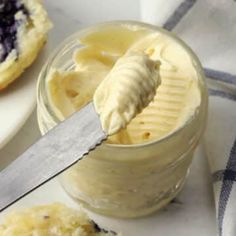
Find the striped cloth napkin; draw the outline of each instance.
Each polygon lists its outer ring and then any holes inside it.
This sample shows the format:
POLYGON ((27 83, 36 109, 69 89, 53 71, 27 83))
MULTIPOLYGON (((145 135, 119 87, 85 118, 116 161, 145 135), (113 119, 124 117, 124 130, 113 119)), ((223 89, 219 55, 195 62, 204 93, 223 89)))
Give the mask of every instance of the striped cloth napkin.
POLYGON ((207 129, 205 135, 205 143, 212 179, 215 198, 216 216, 218 223, 218 236, 236 236, 236 0, 170 0, 166 1, 162 0, 140 0, 142 21, 161 26, 171 31, 172 30, 189 44, 198 55, 204 67, 209 90, 209 115, 207 129))

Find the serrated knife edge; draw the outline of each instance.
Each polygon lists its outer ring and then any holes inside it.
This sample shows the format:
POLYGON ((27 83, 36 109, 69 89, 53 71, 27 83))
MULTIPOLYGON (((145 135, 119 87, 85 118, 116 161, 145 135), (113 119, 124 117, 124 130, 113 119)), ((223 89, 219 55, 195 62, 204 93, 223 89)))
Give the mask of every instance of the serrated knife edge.
POLYGON ((108 137, 102 129, 99 117, 96 112, 92 102, 86 106, 46 134, 39 141, 34 144, 4 170, 0 174, 0 212, 13 203, 33 190, 57 175, 75 163, 91 150, 108 137))

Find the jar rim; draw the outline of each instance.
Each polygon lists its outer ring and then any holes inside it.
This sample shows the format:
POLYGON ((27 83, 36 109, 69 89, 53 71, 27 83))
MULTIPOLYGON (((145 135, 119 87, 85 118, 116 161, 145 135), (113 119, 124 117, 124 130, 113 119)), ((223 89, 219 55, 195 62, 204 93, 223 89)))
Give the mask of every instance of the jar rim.
MULTIPOLYGON (((100 27, 112 25, 123 25, 145 27, 143 28, 148 29, 165 34, 179 44, 191 57, 192 62, 197 75, 198 84, 201 98, 200 102, 199 107, 205 102, 204 99, 203 93, 207 94, 206 86, 205 77, 201 64, 198 58, 191 48, 181 39, 173 33, 155 25, 150 24, 138 21, 128 20, 117 20, 113 21, 109 21, 92 25, 84 28, 74 33, 61 42, 54 50, 45 63, 38 77, 37 88, 37 101, 38 103, 43 100, 43 102, 47 111, 57 125, 61 121, 52 109, 50 108, 47 95, 45 92, 42 97, 42 90, 46 91, 46 75, 53 63, 57 58, 64 47, 77 39, 79 40, 79 36, 85 34, 87 32, 100 27)), ((117 144, 103 143, 107 148, 125 148, 137 148, 146 147, 151 145, 160 143, 165 142, 174 136, 178 134, 189 124, 193 121, 197 114, 197 107, 194 113, 188 118, 184 124, 178 127, 178 128, 159 139, 153 139, 149 141, 141 143, 135 144, 117 144)))

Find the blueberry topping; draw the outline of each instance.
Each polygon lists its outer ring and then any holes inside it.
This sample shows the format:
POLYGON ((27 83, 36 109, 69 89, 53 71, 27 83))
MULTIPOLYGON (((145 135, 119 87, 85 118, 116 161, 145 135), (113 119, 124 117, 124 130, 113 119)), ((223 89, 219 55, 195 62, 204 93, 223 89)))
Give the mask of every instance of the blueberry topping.
POLYGON ((97 232, 98 233, 102 231, 102 230, 93 220, 92 222, 95 232, 97 232))
POLYGON ((112 231, 108 231, 99 227, 93 220, 92 222, 93 226, 96 233, 100 233, 100 232, 104 233, 108 233, 109 232, 113 234, 114 236, 117 235, 116 233, 112 231))
POLYGON ((21 11, 24 15, 28 15, 28 11, 20 0, 0 0, 0 63, 4 61, 9 54, 13 49, 17 49, 17 28, 19 24, 19 23, 15 18, 16 13, 20 12, 21 11))

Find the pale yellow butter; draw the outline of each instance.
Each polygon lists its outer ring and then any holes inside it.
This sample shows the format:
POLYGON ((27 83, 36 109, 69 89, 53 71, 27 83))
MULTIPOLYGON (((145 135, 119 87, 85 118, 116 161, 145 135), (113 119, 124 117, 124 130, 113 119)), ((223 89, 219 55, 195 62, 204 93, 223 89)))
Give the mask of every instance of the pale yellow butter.
POLYGON ((119 59, 118 60, 109 73, 97 88, 93 97, 95 108, 99 115, 102 123, 103 129, 110 135, 114 134, 121 129, 126 127, 126 125, 152 101, 156 93, 156 90, 160 83, 159 68, 159 62, 151 60, 146 54, 134 52, 130 52, 119 59))
POLYGON ((96 30, 89 33, 80 39, 84 47, 75 52, 74 58, 75 64, 75 70, 68 72, 55 70, 48 78, 48 92, 52 107, 59 116, 63 119, 79 109, 94 98, 98 113, 101 113, 101 118, 104 128, 111 134, 123 127, 132 119, 126 128, 108 138, 107 142, 117 144, 135 144, 160 139, 173 132, 185 124, 187 120, 194 115, 201 102, 200 93, 195 65, 193 64, 190 56, 182 46, 167 35, 147 29, 143 27, 131 27, 128 25, 115 25, 96 30), (149 66, 154 62, 161 62, 157 71, 155 66, 149 66), (118 91, 122 91, 127 96, 122 96, 118 91), (138 72, 142 71, 140 76, 134 76, 138 72), (142 104, 141 97, 147 99, 142 104), (151 91, 149 98, 146 91, 151 91), (126 76, 119 76, 124 72, 126 76), (120 108, 115 112, 115 107, 120 108), (144 107, 150 102, 150 103, 145 109, 144 107), (144 86, 139 86, 141 82, 144 86), (155 92, 152 88, 157 88, 155 92), (149 88, 144 89, 145 85, 149 88))

